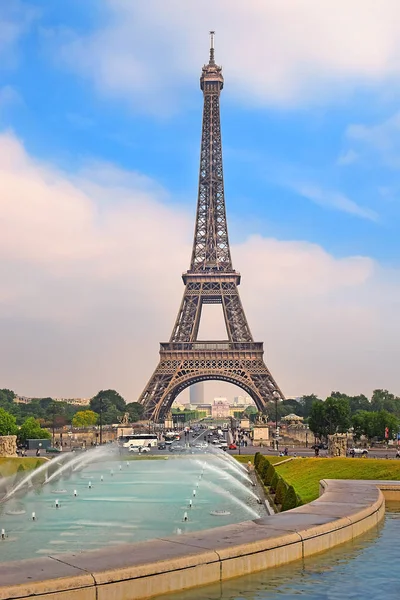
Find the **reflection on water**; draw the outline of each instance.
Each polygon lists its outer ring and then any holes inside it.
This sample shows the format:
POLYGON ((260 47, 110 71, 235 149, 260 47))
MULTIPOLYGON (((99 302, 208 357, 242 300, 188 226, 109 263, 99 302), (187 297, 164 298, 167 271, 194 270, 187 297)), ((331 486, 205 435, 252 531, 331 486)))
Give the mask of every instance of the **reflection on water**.
POLYGON ((359 600, 363 598, 384 598, 388 600, 400 598, 400 554, 398 547, 400 536, 400 503, 388 503, 385 521, 377 528, 362 536, 331 551, 277 568, 235 579, 220 584, 194 589, 178 594, 163 596, 163 600, 220 600, 292 600, 300 596, 308 600, 359 600))

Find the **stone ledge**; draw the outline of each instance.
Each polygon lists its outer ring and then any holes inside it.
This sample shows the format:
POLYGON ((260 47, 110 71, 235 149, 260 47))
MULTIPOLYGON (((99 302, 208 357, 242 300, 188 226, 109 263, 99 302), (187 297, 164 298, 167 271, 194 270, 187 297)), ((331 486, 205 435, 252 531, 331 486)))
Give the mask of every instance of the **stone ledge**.
POLYGON ((381 481, 323 480, 320 483, 321 497, 310 504, 282 513, 255 520, 199 532, 77 554, 67 554, 24 561, 0 564, 0 600, 25 599, 32 596, 49 600, 105 600, 112 596, 114 600, 142 599, 191 587, 208 584, 277 566, 323 551, 350 540, 374 527, 384 516, 385 496, 400 498, 400 482, 381 481))

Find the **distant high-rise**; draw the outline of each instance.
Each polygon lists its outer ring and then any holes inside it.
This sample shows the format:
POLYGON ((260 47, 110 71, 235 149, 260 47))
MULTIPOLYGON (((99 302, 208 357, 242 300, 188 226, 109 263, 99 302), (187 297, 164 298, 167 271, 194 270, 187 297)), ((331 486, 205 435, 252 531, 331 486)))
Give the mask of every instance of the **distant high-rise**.
POLYGON ((203 404, 204 402, 204 384, 203 382, 199 382, 194 384, 190 387, 190 404, 192 405, 203 404))

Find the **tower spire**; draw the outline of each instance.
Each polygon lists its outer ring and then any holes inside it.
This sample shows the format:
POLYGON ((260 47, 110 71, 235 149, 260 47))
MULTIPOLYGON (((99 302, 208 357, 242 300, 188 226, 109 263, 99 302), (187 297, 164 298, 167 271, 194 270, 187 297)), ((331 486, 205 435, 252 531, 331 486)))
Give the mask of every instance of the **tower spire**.
MULTIPOLYGON (((185 290, 169 342, 160 343, 160 361, 139 399, 144 408, 146 418, 161 422, 168 413, 176 397, 187 387, 194 383, 209 380, 222 380, 238 386, 251 396, 260 411, 267 403, 284 397, 264 362, 262 342, 254 342, 239 295, 240 274, 233 269, 229 245, 225 203, 220 115, 220 94, 224 84, 221 66, 217 65, 214 58, 214 32, 210 31, 210 62, 203 66, 199 84, 203 93, 203 113, 196 222, 190 268, 182 276, 185 290), (198 341, 202 311, 204 304, 221 304, 227 335, 221 340, 198 341)), ((164 299, 160 290, 160 303, 164 299)))
POLYGON ((210 31, 210 56, 209 63, 210 65, 214 65, 215 64, 214 51, 214 41, 215 31, 210 31))

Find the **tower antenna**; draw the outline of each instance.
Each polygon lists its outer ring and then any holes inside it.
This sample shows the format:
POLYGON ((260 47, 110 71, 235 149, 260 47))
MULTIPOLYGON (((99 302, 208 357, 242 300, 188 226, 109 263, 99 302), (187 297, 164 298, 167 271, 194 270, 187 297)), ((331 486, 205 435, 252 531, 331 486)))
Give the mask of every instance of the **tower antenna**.
POLYGON ((210 57, 209 64, 215 64, 214 53, 214 41, 215 31, 210 31, 210 57))

